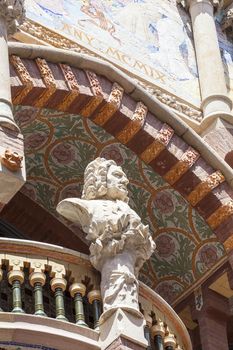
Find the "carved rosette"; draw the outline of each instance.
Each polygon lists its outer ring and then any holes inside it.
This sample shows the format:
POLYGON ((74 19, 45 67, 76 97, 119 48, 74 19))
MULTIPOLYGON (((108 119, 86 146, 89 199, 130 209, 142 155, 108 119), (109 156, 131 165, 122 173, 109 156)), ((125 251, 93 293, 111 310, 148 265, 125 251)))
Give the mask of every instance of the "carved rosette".
POLYGON ((0 0, 0 17, 2 17, 6 20, 7 30, 8 35, 12 35, 17 31, 19 26, 23 23, 25 19, 25 15, 24 0, 0 0))

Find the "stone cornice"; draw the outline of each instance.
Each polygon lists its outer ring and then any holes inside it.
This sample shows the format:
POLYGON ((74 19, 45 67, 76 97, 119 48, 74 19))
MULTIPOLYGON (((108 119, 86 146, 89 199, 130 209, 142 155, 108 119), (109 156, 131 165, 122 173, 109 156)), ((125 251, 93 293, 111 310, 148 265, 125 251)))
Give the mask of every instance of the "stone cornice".
POLYGON ((0 17, 3 17, 6 21, 7 29, 7 33, 11 35, 15 33, 18 29, 19 25, 22 24, 25 18, 25 15, 24 0, 0 0, 0 17))

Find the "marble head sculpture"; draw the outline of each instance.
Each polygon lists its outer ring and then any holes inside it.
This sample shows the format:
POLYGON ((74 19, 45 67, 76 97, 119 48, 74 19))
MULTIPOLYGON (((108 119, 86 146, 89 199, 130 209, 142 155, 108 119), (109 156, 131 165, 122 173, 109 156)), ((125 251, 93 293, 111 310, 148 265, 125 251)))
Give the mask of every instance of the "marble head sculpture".
POLYGON ((87 234, 86 239, 91 242, 90 249, 90 260, 94 267, 101 272, 101 292, 103 300, 104 313, 106 313, 118 308, 130 310, 139 314, 138 297, 138 283, 137 279, 138 273, 143 264, 151 255, 155 248, 155 244, 152 239, 148 226, 143 225, 139 216, 132 210, 128 204, 128 193, 127 188, 128 180, 121 167, 117 166, 115 161, 102 158, 97 158, 88 165, 84 174, 84 184, 82 198, 68 198, 60 202, 57 207, 57 211, 63 216, 81 227, 83 231, 87 234))

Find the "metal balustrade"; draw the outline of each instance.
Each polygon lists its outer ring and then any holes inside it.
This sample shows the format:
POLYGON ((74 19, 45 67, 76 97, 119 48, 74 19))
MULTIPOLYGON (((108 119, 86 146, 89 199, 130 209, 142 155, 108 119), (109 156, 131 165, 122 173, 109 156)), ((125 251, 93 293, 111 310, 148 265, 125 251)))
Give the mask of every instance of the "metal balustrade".
POLYGON ((175 312, 169 305, 165 300, 147 286, 140 281, 139 298, 140 306, 141 310, 144 315, 146 322, 145 332, 145 336, 148 341, 148 350, 192 350, 192 346, 190 338, 187 330, 185 326, 181 320, 175 312))
POLYGON ((0 286, 1 290, 0 297, 0 303, 1 311, 5 312, 33 314, 37 316, 50 317, 60 320, 75 323, 80 326, 93 328, 98 330, 99 324, 99 318, 102 312, 101 297, 99 288, 100 278, 98 272, 93 269, 85 255, 60 247, 34 242, 0 238, 0 243, 0 286))

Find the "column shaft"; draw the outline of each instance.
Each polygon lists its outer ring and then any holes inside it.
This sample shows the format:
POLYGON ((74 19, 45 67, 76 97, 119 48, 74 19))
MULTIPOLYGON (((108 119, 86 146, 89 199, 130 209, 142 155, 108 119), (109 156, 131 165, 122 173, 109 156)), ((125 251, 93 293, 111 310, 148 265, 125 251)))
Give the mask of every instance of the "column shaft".
POLYGON ((19 280, 15 280, 12 282, 12 286, 13 304, 13 308, 12 312, 15 313, 24 313, 23 309, 22 308, 21 288, 20 282, 19 280))
POLYGON ((62 288, 57 287, 55 290, 55 297, 56 315, 56 319, 62 320, 64 321, 68 321, 66 317, 65 316, 64 298, 64 297, 62 288))
POLYGON ((225 77, 218 41, 214 18, 212 1, 208 0, 191 0, 189 9, 192 21, 193 32, 195 45, 196 55, 198 67, 202 100, 202 105, 205 118, 212 115, 230 114, 232 105, 231 101, 227 95, 227 91, 225 77))
POLYGON ((154 340, 155 350, 164 350, 163 339, 163 337, 161 335, 157 334, 156 336, 155 334, 154 340))
POLYGON ((12 111, 12 109, 10 83, 9 59, 8 55, 7 32, 6 19, 0 16, 0 125, 7 127, 14 130, 19 130, 15 123, 12 111))
POLYGON ((42 284, 40 282, 36 282, 34 286, 34 291, 35 309, 35 315, 42 316, 46 316, 45 311, 44 313, 43 296, 42 284))

